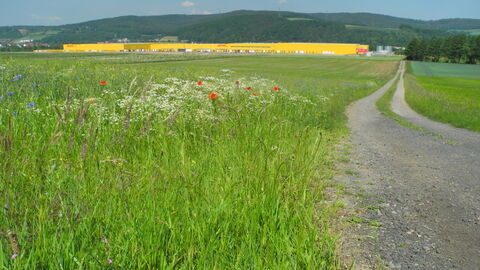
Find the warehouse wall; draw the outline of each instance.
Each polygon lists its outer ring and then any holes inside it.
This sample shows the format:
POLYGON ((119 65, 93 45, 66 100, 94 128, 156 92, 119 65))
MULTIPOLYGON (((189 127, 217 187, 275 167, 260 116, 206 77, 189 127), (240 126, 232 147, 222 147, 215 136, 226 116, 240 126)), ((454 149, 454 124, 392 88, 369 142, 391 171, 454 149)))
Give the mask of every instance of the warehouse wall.
POLYGON ((255 53, 262 54, 266 53, 271 54, 309 54, 332 55, 348 55, 365 54, 368 50, 368 45, 352 44, 306 43, 238 43, 216 44, 200 44, 178 43, 129 43, 125 44, 108 43, 104 44, 64 44, 64 52, 120 52, 124 51, 141 52, 183 52, 224 53, 255 53))
POLYGON ((125 47, 125 44, 109 43, 107 44, 64 44, 63 47, 65 52, 114 52, 123 51, 125 47))

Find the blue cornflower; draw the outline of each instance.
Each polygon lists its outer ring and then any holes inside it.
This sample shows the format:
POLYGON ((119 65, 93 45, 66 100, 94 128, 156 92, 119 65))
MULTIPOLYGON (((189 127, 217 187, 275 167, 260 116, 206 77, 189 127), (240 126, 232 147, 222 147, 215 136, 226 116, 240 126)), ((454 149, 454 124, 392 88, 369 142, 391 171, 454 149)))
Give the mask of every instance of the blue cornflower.
POLYGON ((12 92, 8 92, 7 95, 12 96, 15 94, 12 92))
POLYGON ((28 106, 28 108, 34 108, 35 107, 35 103, 30 103, 26 106, 28 106))
POLYGON ((17 77, 16 75, 12 81, 15 82, 20 80, 23 76, 24 75, 17 75, 17 77))
POLYGON ((19 115, 18 114, 18 113, 14 111, 13 114, 15 116, 19 115))
POLYGON ((0 102, 4 101, 3 100, 3 97, 0 97, 0 102))
POLYGON ((35 88, 36 88, 40 85, 35 83, 33 86, 35 88))

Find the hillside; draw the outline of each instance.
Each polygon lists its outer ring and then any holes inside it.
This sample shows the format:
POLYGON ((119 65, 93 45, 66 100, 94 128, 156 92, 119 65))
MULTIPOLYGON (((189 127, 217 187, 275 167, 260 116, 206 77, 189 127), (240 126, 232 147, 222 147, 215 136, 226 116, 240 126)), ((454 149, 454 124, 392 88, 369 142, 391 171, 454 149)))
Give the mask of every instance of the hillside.
POLYGON ((182 40, 193 42, 292 42, 296 41, 311 42, 337 42, 360 43, 368 44, 372 46, 383 45, 405 46, 413 38, 427 39, 447 36, 451 32, 477 33, 476 29, 480 29, 480 20, 470 19, 449 19, 434 21, 421 21, 367 13, 305 13, 262 11, 247 11, 243 10, 220 14, 202 15, 125 16, 103 19, 74 24, 48 27, 44 26, 18 26, 0 27, 0 40, 8 41, 26 39, 32 39, 39 42, 58 43, 78 43, 108 41, 115 41, 125 38, 132 42, 157 41, 166 36, 175 36, 182 40))
POLYGON ((419 20, 400 18, 391 16, 368 13, 313 13, 312 16, 319 19, 355 25, 369 26, 387 28, 397 28, 403 25, 407 25, 412 27, 436 30, 452 31, 455 30, 463 30, 480 29, 480 19, 464 19, 462 18, 446 19, 425 21, 419 20))
POLYGON ((239 12, 228 16, 218 17, 209 21, 182 27, 177 30, 177 34, 184 39, 199 42, 277 42, 281 41, 300 42, 328 42, 361 43, 372 45, 387 44, 402 46, 415 37, 431 38, 435 37, 446 36, 447 32, 435 30, 422 30, 411 27, 405 26, 393 30, 387 29, 352 28, 338 22, 317 19, 312 16, 304 14, 286 13, 257 13, 239 12))
POLYGON ((310 16, 320 19, 337 22, 353 25, 368 26, 384 28, 397 28, 403 25, 408 25, 414 27, 418 27, 422 26, 424 21, 409 19, 401 18, 390 16, 377 14, 367 13, 315 13, 310 16))
POLYGON ((163 16, 125 16, 98 20, 75 24, 60 26, 62 30, 59 34, 45 38, 44 41, 49 42, 70 42, 74 43, 81 42, 87 42, 106 41, 121 38, 126 38, 139 41, 155 39, 168 34, 173 33, 180 27, 202 22, 217 17, 217 15, 204 16, 200 15, 165 15, 163 16))

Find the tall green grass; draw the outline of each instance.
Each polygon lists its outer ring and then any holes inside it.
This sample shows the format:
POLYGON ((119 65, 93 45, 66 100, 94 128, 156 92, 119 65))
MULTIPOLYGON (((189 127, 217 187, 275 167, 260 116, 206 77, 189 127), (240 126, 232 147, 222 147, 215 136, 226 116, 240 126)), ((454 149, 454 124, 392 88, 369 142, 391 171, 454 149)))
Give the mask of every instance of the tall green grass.
POLYGON ((455 78, 476 79, 480 79, 480 65, 462 64, 443 63, 423 62, 413 61, 409 63, 409 68, 410 72, 416 76, 426 77, 455 78))
POLYGON ((480 80, 476 79, 435 77, 414 76, 410 74, 406 74, 405 80, 406 94, 406 100, 413 109, 422 114, 434 120, 450 124, 457 127, 466 128, 475 131, 480 132, 480 80))
POLYGON ((334 269, 338 266, 335 251, 335 237, 329 233, 329 210, 324 201, 323 189, 333 170, 332 156, 334 145, 345 132, 344 106, 353 100, 371 92, 393 75, 397 62, 304 58, 239 57, 235 58, 178 60, 145 55, 142 64, 106 59, 62 59, 1 55, 0 79, 2 99, 0 113, 0 268, 9 269, 135 268, 184 269, 334 269), (178 107, 170 108, 158 100, 169 100, 178 107), (219 95, 215 100, 208 97, 213 91, 219 95), (11 80, 20 74, 24 76, 15 81, 11 80), (106 86, 98 84, 106 79, 106 86))

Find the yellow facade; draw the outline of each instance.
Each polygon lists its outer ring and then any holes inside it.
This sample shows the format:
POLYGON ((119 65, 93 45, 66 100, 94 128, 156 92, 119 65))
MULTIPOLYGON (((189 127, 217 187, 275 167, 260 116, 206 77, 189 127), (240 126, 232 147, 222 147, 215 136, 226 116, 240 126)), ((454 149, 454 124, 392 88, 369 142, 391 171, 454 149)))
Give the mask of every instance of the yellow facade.
POLYGON ((174 52, 197 53, 229 53, 252 54, 307 54, 330 55, 353 55, 366 54, 368 50, 368 45, 352 44, 316 43, 237 43, 215 44, 174 43, 102 43, 100 44, 65 44, 63 51, 66 52, 174 52))
POLYGON ((64 44, 63 47, 65 52, 115 52, 124 51, 125 45, 126 44, 114 43, 107 43, 105 44, 64 44))

